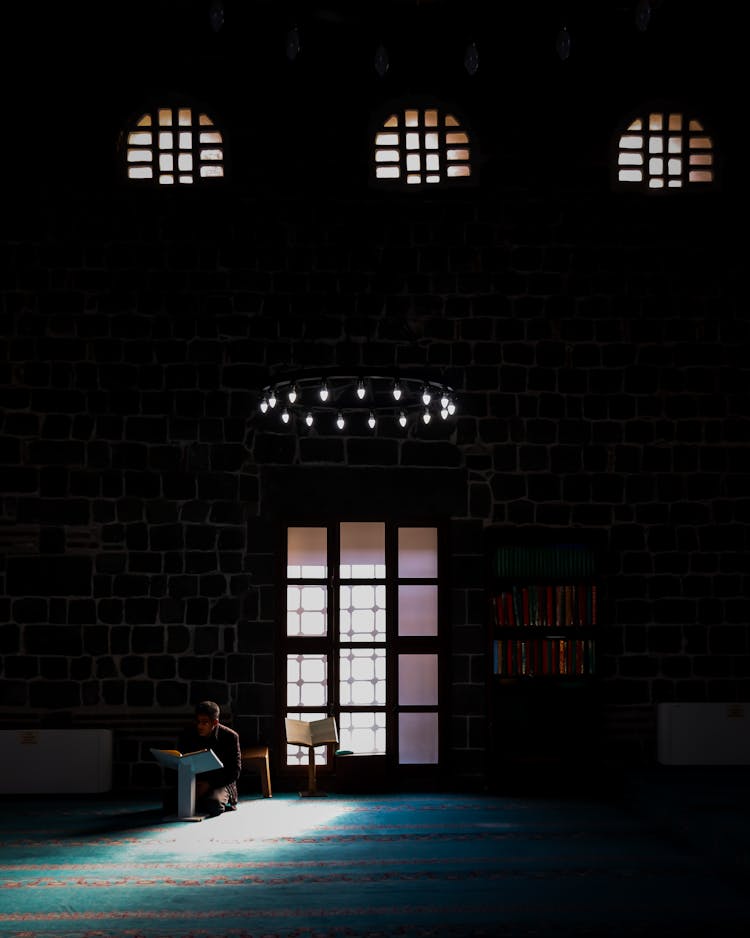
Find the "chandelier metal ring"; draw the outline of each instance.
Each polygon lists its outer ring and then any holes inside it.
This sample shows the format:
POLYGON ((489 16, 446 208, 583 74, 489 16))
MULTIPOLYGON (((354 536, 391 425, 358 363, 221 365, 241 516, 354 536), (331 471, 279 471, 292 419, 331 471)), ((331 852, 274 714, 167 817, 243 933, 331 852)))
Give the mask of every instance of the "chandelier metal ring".
POLYGON ((271 382, 262 389, 258 408, 261 416, 278 420, 283 425, 302 424, 309 429, 333 426, 340 432, 354 423, 374 431, 383 418, 393 419, 402 429, 416 419, 427 425, 434 419, 448 421, 456 414, 456 392, 447 382, 427 378, 397 374, 331 373, 289 375, 271 382))

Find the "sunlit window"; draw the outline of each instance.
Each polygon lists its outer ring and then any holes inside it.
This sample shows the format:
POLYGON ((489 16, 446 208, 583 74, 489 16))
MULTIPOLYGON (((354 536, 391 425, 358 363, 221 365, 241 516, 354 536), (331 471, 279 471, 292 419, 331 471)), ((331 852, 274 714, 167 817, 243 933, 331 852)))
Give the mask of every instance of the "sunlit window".
POLYGON ((619 188, 634 187, 644 190, 690 189, 709 188, 715 181, 713 141, 700 122, 679 112, 652 111, 647 116, 634 119, 619 137, 617 152, 617 182, 619 188))
POLYGON ((472 173, 471 152, 469 134, 452 114, 443 112, 437 107, 409 107, 391 113, 375 134, 372 169, 376 182, 408 186, 431 186, 468 179, 472 173))
MULTIPOLYGON (((284 717, 310 722, 332 715, 336 721, 341 749, 362 757, 392 756, 399 765, 437 765, 439 761, 439 550, 437 527, 366 521, 343 521, 332 525, 286 526, 285 634, 280 639, 283 652, 277 660, 279 685, 284 687, 284 717)), ((306 747, 285 742, 286 766, 305 767, 310 757, 306 747)), ((314 747, 315 765, 328 766, 330 745, 314 747)))
POLYGON ((198 182, 219 179, 224 176, 224 144, 222 134, 205 113, 196 112, 192 107, 161 107, 143 114, 127 132, 125 138, 124 154, 127 178, 161 186, 192 185, 198 182))

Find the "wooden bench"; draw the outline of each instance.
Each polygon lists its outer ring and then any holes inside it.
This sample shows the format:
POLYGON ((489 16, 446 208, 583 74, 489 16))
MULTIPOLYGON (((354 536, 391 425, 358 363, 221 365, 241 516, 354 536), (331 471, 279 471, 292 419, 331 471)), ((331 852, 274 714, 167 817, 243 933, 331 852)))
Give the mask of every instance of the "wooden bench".
POLYGON ((241 752, 243 769, 250 768, 260 773, 261 786, 263 797, 270 798, 272 794, 270 775, 269 748, 266 744, 242 748, 241 752))

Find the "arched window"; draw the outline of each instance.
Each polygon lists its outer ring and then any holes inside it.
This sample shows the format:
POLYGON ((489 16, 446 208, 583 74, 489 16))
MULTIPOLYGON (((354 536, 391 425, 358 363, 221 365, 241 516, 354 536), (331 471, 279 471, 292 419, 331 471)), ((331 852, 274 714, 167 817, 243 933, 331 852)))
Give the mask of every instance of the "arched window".
POLYGON ((163 186, 185 185, 224 178, 224 144, 223 135, 208 115, 188 106, 163 106, 143 113, 125 135, 124 156, 127 179, 163 186))
POLYGON ((392 112, 375 132, 372 163, 372 177, 376 184, 393 184, 397 186, 431 186, 466 181, 472 174, 470 135, 453 114, 442 111, 438 106, 416 107, 407 106, 392 112))
POLYGON ((714 149, 712 137, 706 133, 701 122, 678 111, 652 110, 644 117, 636 117, 618 137, 615 186, 620 189, 635 187, 642 190, 688 189, 709 188, 715 183, 714 149))

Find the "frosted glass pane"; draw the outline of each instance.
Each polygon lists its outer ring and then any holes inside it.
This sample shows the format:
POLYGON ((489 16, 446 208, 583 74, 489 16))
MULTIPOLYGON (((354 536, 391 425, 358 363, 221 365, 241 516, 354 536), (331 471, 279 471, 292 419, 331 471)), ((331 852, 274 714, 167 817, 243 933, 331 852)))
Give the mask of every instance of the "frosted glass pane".
POLYGON ((398 634, 402 636, 408 635, 435 636, 438 632, 437 624, 438 614, 438 585, 400 585, 398 589, 398 634))
POLYGON ((401 713, 399 717, 399 764, 438 764, 438 715, 435 711, 427 713, 401 713))
POLYGON ((341 640, 373 642, 384 640, 386 627, 385 616, 386 590, 384 585, 375 585, 364 584, 352 586, 341 586, 340 591, 339 619, 341 640))
POLYGON ((398 532, 398 577, 436 578, 438 574, 437 557, 437 529, 433 527, 424 528, 400 528, 398 532))
POLYGON ((340 712, 339 735, 341 749, 349 749, 356 755, 381 755, 386 753, 386 714, 380 710, 375 712, 340 712))
POLYGON ((326 697, 325 688, 321 685, 310 683, 304 683, 301 687, 299 701, 300 705, 307 707, 316 706, 324 706, 326 703, 326 697))
POLYGON ((403 654, 398 656, 398 705, 403 706, 438 706, 438 654, 403 654))
POLYGON ((323 578, 327 576, 327 540, 325 528, 305 527, 290 527, 287 532, 287 577, 294 578, 323 578))
POLYGON ((327 703, 327 655, 295 655, 287 655, 287 707, 308 706, 325 707, 327 703))
POLYGON ((326 588, 322 586, 308 586, 288 585, 287 590, 287 635, 321 636, 326 634, 327 618, 326 600, 327 596, 326 588))
POLYGON ((340 524, 340 577, 345 578, 372 578, 384 576, 385 566, 385 527, 383 523, 348 522, 340 524))
POLYGON ((354 647, 350 649, 341 649, 339 659, 339 691, 341 706, 381 706, 386 704, 386 654, 384 648, 368 648, 354 647))

